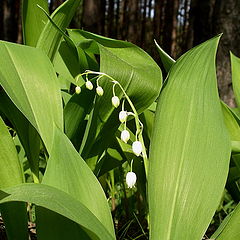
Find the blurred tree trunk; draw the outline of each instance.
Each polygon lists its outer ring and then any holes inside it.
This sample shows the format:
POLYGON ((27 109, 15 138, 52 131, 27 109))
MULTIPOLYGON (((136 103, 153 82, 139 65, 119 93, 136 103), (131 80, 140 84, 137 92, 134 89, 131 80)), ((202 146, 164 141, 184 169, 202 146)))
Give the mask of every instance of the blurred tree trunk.
POLYGON ((162 29, 163 31, 163 38, 162 45, 164 50, 168 53, 175 57, 175 53, 174 51, 176 48, 176 36, 177 22, 177 18, 179 6, 179 0, 167 0, 166 3, 166 5, 164 7, 164 24, 162 29))
POLYGON ((2 2, 0 4, 0 39, 2 39, 3 41, 4 37, 4 5, 6 0, 2 0, 2 2))
POLYGON ((136 44, 139 44, 139 33, 138 24, 139 18, 138 20, 139 14, 139 0, 129 0, 128 4, 129 2, 128 9, 129 9, 128 16, 129 23, 128 34, 128 41, 130 41, 136 44))
POLYGON ((116 7, 115 22, 115 28, 114 35, 116 38, 120 38, 118 37, 119 31, 119 24, 120 20, 119 22, 120 16, 120 2, 122 1, 118 0, 116 2, 116 7))
POLYGON ((141 42, 140 40, 141 47, 143 47, 145 42, 146 29, 146 25, 147 9, 147 0, 144 0, 143 3, 141 11, 142 13, 142 19, 141 34, 141 42))
POLYGON ((173 4, 172 21, 172 28, 171 39, 172 41, 171 50, 170 52, 174 59, 175 57, 176 59, 177 53, 177 35, 178 21, 177 16, 178 18, 179 4, 179 0, 175 0, 174 2, 173 0, 173 4))
POLYGON ((127 37, 128 27, 127 16, 127 12, 128 0, 121 0, 120 9, 120 16, 119 14, 120 20, 120 39, 121 39, 125 40, 127 37))
POLYGON ((21 33, 21 29, 20 10, 20 1, 18 0, 2 0, 1 6, 2 15, 1 13, 2 23, 2 29, 1 38, 7 41, 16 42, 21 42, 22 40, 21 33))
POLYGON ((221 33, 223 33, 222 39, 221 39, 218 52, 218 62, 217 66, 219 85, 220 91, 220 95, 223 100, 231 106, 234 106, 233 94, 231 84, 231 68, 230 64, 229 51, 231 51, 240 58, 240 0, 216 0, 213 16, 214 21, 213 32, 214 35, 221 33))
POLYGON ((162 44, 162 34, 161 36, 162 23, 164 19, 163 18, 162 9, 163 11, 163 5, 165 1, 157 0, 155 0, 154 11, 153 28, 153 32, 154 38, 162 44))
POLYGON ((110 36, 114 37, 115 30, 114 21, 114 0, 108 0, 108 4, 107 19, 107 36, 112 37, 110 36))
POLYGON ((188 40, 189 42, 187 47, 190 48, 218 34, 223 33, 219 46, 218 50, 217 59, 217 71, 219 87, 220 97, 228 104, 233 107, 234 105, 233 94, 231 84, 231 68, 230 64, 229 51, 233 51, 236 55, 240 56, 240 0, 191 0, 190 17, 190 21, 188 31, 188 40))
POLYGON ((213 22, 212 20, 213 12, 215 4, 215 0, 192 0, 191 3, 190 17, 191 21, 191 25, 189 29, 191 31, 193 31, 193 35, 192 44, 194 46, 199 44, 203 42, 212 37, 213 22))
POLYGON ((100 34, 104 34, 104 27, 105 13, 105 9, 106 1, 104 0, 85 0, 83 4, 83 10, 82 27, 86 30, 95 33, 100 34))

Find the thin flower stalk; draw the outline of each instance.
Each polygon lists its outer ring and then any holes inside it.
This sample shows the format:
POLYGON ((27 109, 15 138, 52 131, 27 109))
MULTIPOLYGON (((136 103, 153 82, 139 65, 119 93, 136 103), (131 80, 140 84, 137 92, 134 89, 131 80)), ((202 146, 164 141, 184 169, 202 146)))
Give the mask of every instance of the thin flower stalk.
POLYGON ((125 98, 129 104, 133 112, 132 114, 130 113, 129 115, 133 115, 135 120, 136 130, 136 141, 140 141, 142 145, 142 158, 143 156, 145 171, 147 177, 148 175, 148 159, 144 142, 142 134, 143 129, 143 125, 140 120, 138 116, 138 114, 134 105, 124 89, 121 85, 120 83, 110 76, 105 73, 94 71, 87 70, 87 71, 79 75, 81 75, 81 76, 90 74, 94 74, 99 75, 99 78, 97 80, 97 86, 99 83, 100 78, 104 76, 111 80, 111 81, 114 85, 113 86, 113 94, 115 97, 115 86, 118 86, 122 92, 125 98))

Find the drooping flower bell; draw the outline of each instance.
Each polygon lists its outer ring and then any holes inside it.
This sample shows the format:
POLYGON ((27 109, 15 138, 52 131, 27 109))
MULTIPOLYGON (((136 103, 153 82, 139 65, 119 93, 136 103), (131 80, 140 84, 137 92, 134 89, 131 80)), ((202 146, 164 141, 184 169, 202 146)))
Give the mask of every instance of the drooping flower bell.
POLYGON ((127 143, 130 138, 130 134, 128 130, 123 130, 121 133, 121 140, 126 143, 127 143))
POLYGON ((122 123, 126 122, 128 114, 126 113, 128 112, 123 110, 119 112, 119 121, 122 123))
POLYGON ((133 153, 137 156, 139 156, 142 152, 142 143, 139 141, 135 141, 134 143, 133 141, 132 147, 133 153))
POLYGON ((102 87, 100 86, 99 85, 96 89, 96 93, 100 96, 103 96, 104 91, 102 87))
POLYGON ((81 87, 80 86, 76 86, 75 88, 75 92, 76 94, 80 94, 81 92, 81 87))
POLYGON ((94 89, 93 88, 93 85, 91 81, 87 80, 86 84, 86 88, 90 90, 94 89))
POLYGON ((133 188, 136 182, 137 178, 135 173, 131 171, 132 172, 128 172, 126 176, 126 181, 128 188, 133 188))
POLYGON ((116 108, 120 105, 120 101, 118 97, 117 96, 113 96, 112 99, 112 105, 116 108))

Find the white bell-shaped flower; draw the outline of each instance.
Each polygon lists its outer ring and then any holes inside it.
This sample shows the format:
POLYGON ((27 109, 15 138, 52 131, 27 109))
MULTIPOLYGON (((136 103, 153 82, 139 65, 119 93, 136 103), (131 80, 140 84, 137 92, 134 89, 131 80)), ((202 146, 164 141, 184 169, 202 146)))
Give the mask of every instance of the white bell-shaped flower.
POLYGON ((133 172, 128 172, 126 176, 126 181, 127 185, 129 188, 133 188, 136 182, 137 178, 135 173, 133 172))
POLYGON ((120 101, 118 97, 117 96, 113 96, 112 99, 112 105, 116 108, 120 105, 120 101))
POLYGON ((141 154, 142 150, 142 143, 139 141, 135 141, 134 143, 133 141, 132 147, 133 153, 137 156, 139 156, 141 154))
POLYGON ((94 89, 93 88, 93 85, 91 81, 87 80, 86 84, 86 88, 90 90, 94 89))
POLYGON ((130 138, 130 134, 128 130, 123 130, 121 133, 121 140, 126 143, 127 143, 130 138))
POLYGON ((96 93, 100 96, 103 96, 104 91, 102 87, 100 86, 99 85, 96 89, 96 93))
POLYGON ((128 117, 127 111, 120 111, 119 114, 119 119, 121 123, 124 123, 127 119, 127 115, 128 117))
POLYGON ((76 94, 80 94, 81 92, 81 87, 80 86, 76 86, 75 88, 75 92, 76 94))

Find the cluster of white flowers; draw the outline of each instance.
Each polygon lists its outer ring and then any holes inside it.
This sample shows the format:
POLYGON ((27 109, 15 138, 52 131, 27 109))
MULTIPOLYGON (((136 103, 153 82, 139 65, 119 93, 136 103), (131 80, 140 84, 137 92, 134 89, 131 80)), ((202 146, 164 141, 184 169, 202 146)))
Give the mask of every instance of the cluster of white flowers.
MULTIPOLYGON (((102 96, 103 96, 104 92, 103 88, 101 86, 100 87, 98 82, 99 78, 97 81, 97 85, 96 90, 97 95, 102 96)), ((89 90, 93 90, 94 87, 91 81, 87 79, 85 84, 87 89, 89 90)), ((81 92, 81 87, 77 85, 75 88, 75 92, 76 94, 80 94, 81 92)), ((86 75, 87 77, 87 74, 86 75)))
MULTIPOLYGON (((131 101, 122 87, 119 82, 115 80, 109 76, 103 73, 90 71, 86 71, 85 73, 81 74, 77 77, 78 78, 79 76, 86 75, 86 88, 89 90, 93 90, 93 86, 92 82, 88 79, 88 74, 95 74, 99 75, 96 81, 97 85, 96 90, 97 95, 99 96, 103 96, 104 92, 103 88, 99 85, 99 82, 100 78, 104 76, 109 78, 113 84, 113 96, 111 100, 112 104, 113 107, 118 108, 120 104, 120 100, 118 96, 116 96, 115 91, 115 86, 118 85, 123 92, 125 97, 129 103, 133 110, 133 112, 129 112, 124 109, 124 100, 122 104, 122 109, 119 113, 119 120, 123 125, 124 123, 124 129, 121 133, 121 140, 126 143, 130 140, 130 133, 126 128, 127 119, 129 115, 131 115, 135 117, 136 123, 137 132, 136 133, 136 139, 132 144, 132 150, 133 152, 137 157, 140 156, 143 150, 143 146, 141 142, 138 138, 139 131, 142 131, 142 125, 137 115, 137 113, 131 101)), ((132 162, 131 165, 131 171, 127 173, 126 178, 126 182, 128 187, 130 188, 134 187, 135 184, 137 179, 136 175, 132 170, 132 162)), ((81 87, 77 85, 75 88, 75 93, 80 95, 81 91, 81 87)))

